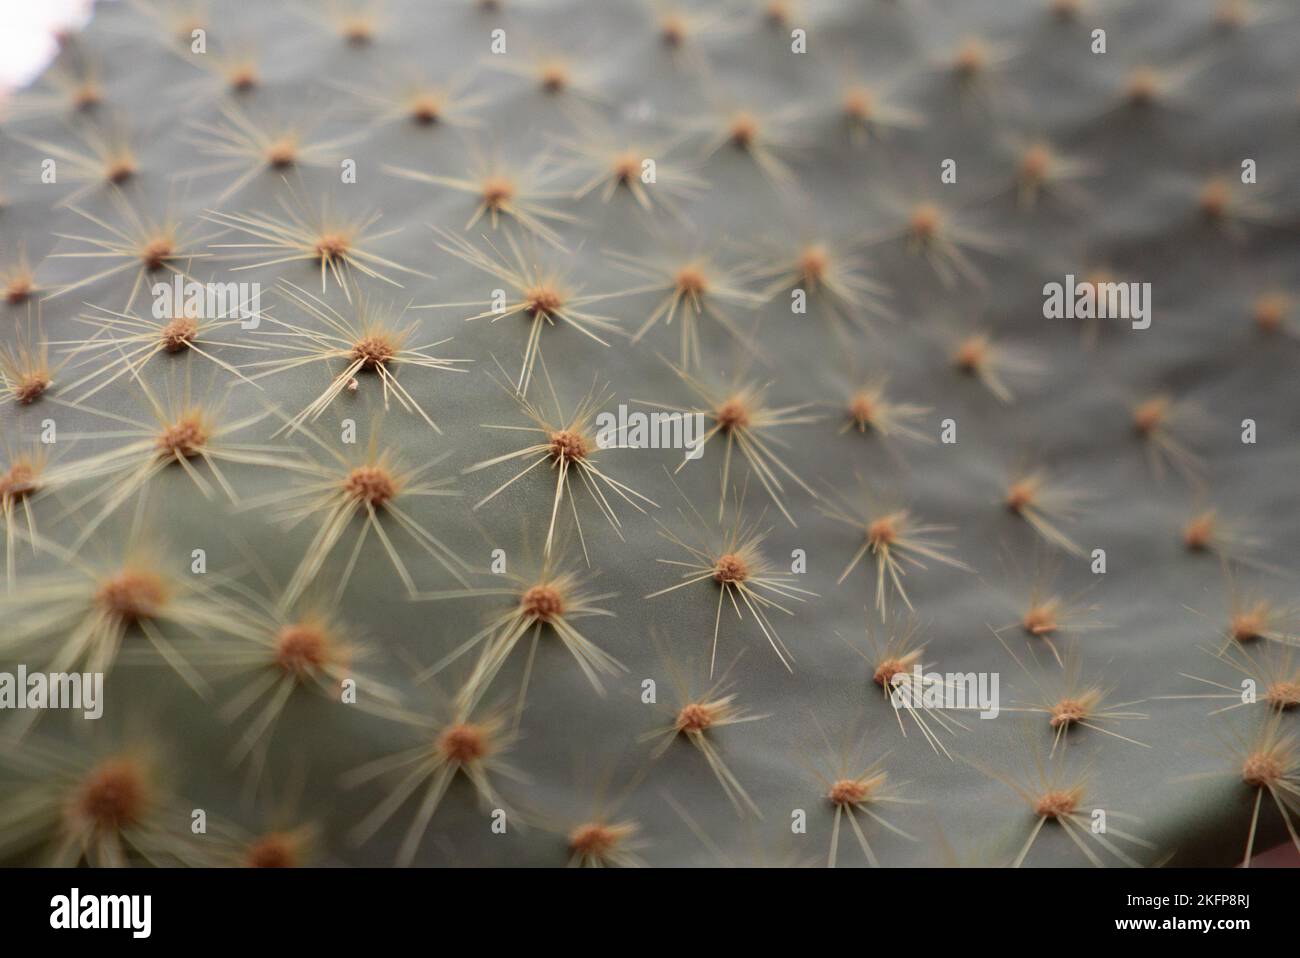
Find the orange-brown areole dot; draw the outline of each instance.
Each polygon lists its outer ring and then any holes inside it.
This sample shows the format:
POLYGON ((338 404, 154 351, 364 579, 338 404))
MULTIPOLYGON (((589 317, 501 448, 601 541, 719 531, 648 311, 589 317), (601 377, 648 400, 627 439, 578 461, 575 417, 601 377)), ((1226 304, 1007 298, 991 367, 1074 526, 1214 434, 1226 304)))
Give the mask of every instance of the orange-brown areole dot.
POLYGON ((1183 528, 1183 540, 1185 548, 1194 552, 1208 551, 1213 545, 1217 528, 1216 515, 1212 512, 1205 512, 1193 518, 1183 528))
POLYGON ((720 428, 725 432, 729 432, 745 428, 750 424, 751 415, 747 404, 741 397, 733 397, 724 401, 716 410, 714 416, 720 428))
POLYGON ((481 197, 484 204, 491 209, 500 210, 514 199, 516 192, 516 187, 513 181, 507 177, 499 175, 485 177, 481 185, 481 197))
POLYGON ((1282 762, 1278 756, 1272 752, 1261 751, 1250 754, 1242 764, 1242 780, 1248 785, 1255 787, 1266 787, 1275 783, 1283 777, 1284 771, 1282 762))
POLYGON ((757 119, 750 113, 743 111, 732 116, 728 124, 728 138, 733 145, 741 149, 748 149, 753 145, 759 135, 759 125, 757 119))
POLYGON ((14 463, 5 471, 0 473, 0 507, 7 509, 12 508, 15 504, 39 491, 36 468, 31 463, 19 461, 14 463))
POLYGON ((796 262, 796 267, 803 281, 814 288, 822 284, 826 279, 831 267, 831 258, 829 252, 823 244, 811 244, 801 251, 796 262))
POLYGON ((1249 18, 1249 6, 1241 0, 1220 0, 1215 12, 1215 25, 1222 30, 1236 30, 1245 26, 1249 18))
POLYGON ((1291 302, 1286 295, 1278 293, 1261 295, 1255 302, 1253 310, 1254 322, 1259 329, 1265 332, 1276 332, 1283 326, 1291 310, 1291 302))
POLYGON ((940 231, 942 226, 942 215, 938 207, 931 203, 921 203, 913 208, 909 221, 909 229, 913 238, 920 242, 927 242, 934 239, 940 231))
POLYGON ((866 392, 859 392, 851 396, 848 406, 848 414, 860 431, 864 431, 873 425, 877 412, 877 404, 874 396, 866 392))
POLYGON ((147 570, 127 567, 100 582, 95 597, 96 604, 103 612, 120 623, 129 625, 155 618, 159 612, 167 604, 168 594, 164 582, 157 574, 147 570))
POLYGON ((1294 679, 1278 680, 1267 687, 1265 695, 1266 700, 1274 707, 1281 710, 1290 710, 1300 705, 1300 681, 1294 679))
POLYGON ((1262 637, 1267 628, 1267 607, 1262 603, 1258 603, 1249 609, 1234 614, 1229 625, 1229 633, 1232 639, 1239 643, 1250 642, 1262 637))
POLYGON ((283 626, 276 635, 275 654, 276 664, 285 672, 300 677, 308 675, 325 665, 329 658, 329 640, 323 629, 311 624, 297 623, 283 626))
POLYGON ((416 95, 409 104, 409 114, 414 121, 422 125, 434 125, 441 121, 444 109, 442 99, 431 93, 416 95))
POLYGON ((93 110, 101 104, 103 100, 102 91, 92 83, 86 83, 81 86, 73 93, 72 100, 73 109, 77 111, 86 112, 93 110))
POLYGON ((178 457, 185 458, 192 458, 202 453, 210 438, 210 431, 199 413, 192 413, 183 416, 173 423, 165 427, 158 436, 156 442, 159 453, 166 458, 178 457))
POLYGON ((256 67, 251 64, 242 64, 233 68, 227 75, 227 82, 230 89, 236 93, 247 93, 253 90, 259 83, 259 76, 256 67))
POLYGON ((666 45, 676 48, 684 44, 689 34, 689 27, 686 19, 682 14, 672 13, 662 18, 660 22, 660 34, 663 41, 666 45))
POLYGON ((34 279, 28 274, 19 274, 10 277, 6 283, 4 294, 6 301, 12 305, 18 305, 28 300, 35 289, 34 279))
POLYGON ((540 584, 527 588, 520 600, 520 608, 524 615, 532 619, 543 622, 552 622, 564 614, 566 604, 562 593, 552 585, 540 584))
POLYGON ((726 585, 744 582, 750 577, 751 571, 747 562, 740 555, 733 553, 728 553, 719 557, 715 563, 713 577, 716 582, 726 585))
POLYGON ((344 258, 349 252, 351 245, 350 239, 347 235, 337 232, 329 232, 321 235, 315 240, 315 254, 322 262, 329 263, 337 259, 344 258))
POLYGON ((347 43, 354 46, 365 46, 372 42, 374 34, 374 28, 372 23, 369 19, 362 17, 352 17, 343 21, 340 25, 340 33, 347 43))
POLYGON ((470 764, 483 758, 488 754, 489 746, 487 735, 481 726, 467 723, 458 723, 443 731, 438 740, 438 749, 447 760, 463 764, 470 764))
POLYGON ((1053 0, 1051 11, 1057 19, 1064 21, 1072 21, 1082 12, 1082 4, 1081 0, 1053 0))
POLYGON ((963 79, 970 79, 977 75, 986 68, 988 61, 988 51, 986 46, 979 40, 975 38, 968 38, 961 43, 953 59, 953 69, 958 76, 963 79))
POLYGON ((868 798, 871 792, 871 784, 865 781, 850 779, 843 779, 833 782, 827 794, 828 799, 837 806, 851 806, 860 804, 868 798))
POLYGON ((1137 433, 1144 436, 1149 435, 1165 424, 1169 409, 1169 401, 1163 397, 1156 397, 1145 401, 1136 406, 1133 412, 1133 419, 1134 427, 1137 433))
POLYGON ((1080 796, 1077 790, 1049 790, 1038 797, 1034 804, 1034 812, 1040 817, 1048 819, 1060 819, 1072 815, 1077 809, 1080 800, 1080 796))
POLYGON ((265 153, 267 164, 273 168, 279 170, 287 169, 296 163, 298 155, 297 141, 290 137, 284 137, 269 144, 265 153))
POLYGON ((1008 488, 1004 501, 1008 510, 1018 514, 1027 508, 1035 505, 1038 491, 1038 484, 1031 480, 1026 479, 1013 482, 1008 488))
POLYGON ((895 519, 891 516, 886 516, 872 521, 867 527, 866 534, 868 541, 873 548, 877 550, 891 546, 898 540, 899 532, 895 519))
POLYGON ((873 118, 875 111, 875 95, 870 89, 864 86, 857 85, 849 88, 844 92, 841 105, 844 113, 848 119, 860 123, 867 123, 873 118))
POLYGON ((136 761, 126 758, 113 758, 105 760, 91 770, 81 784, 74 801, 72 810, 76 817, 87 822, 97 831, 119 831, 141 821, 149 804, 149 785, 145 771, 136 761))
POLYGON ((708 275, 700 265, 691 263, 681 267, 677 271, 674 278, 676 288, 679 294, 693 298, 699 298, 707 292, 709 285, 708 275))
POLYGON ((1098 287, 1115 281, 1115 275, 1106 269, 1100 268, 1089 271, 1078 285, 1080 290, 1085 290, 1091 293, 1095 298, 1099 292, 1098 287))
POLYGON ((359 466, 350 472, 344 483, 344 490, 354 500, 375 507, 383 506, 397 496, 398 486, 390 472, 380 466, 359 466))
POLYGON ((542 64, 539 73, 539 84, 544 92, 551 94, 557 94, 565 91, 569 86, 571 82, 570 72, 566 64, 558 61, 553 61, 542 64))
POLYGON ((678 731, 685 732, 703 732, 712 726, 716 720, 716 709, 706 703, 690 703, 681 708, 677 716, 675 725, 678 731))
POLYGON ((879 662, 874 670, 872 678, 876 684, 887 690, 892 688, 896 676, 908 673, 915 660, 914 655, 905 657, 889 657, 879 662))
POLYGON ((1052 170, 1054 159, 1051 149, 1044 143, 1036 143, 1027 147, 1020 157, 1019 168, 1022 179, 1031 183, 1040 184, 1047 179, 1052 170))
POLYGON ((199 327, 197 320, 187 317, 178 317, 171 320, 161 328, 159 336, 163 349, 169 353, 176 353, 190 346, 197 338, 199 327))
POLYGON ((579 461, 587 458, 591 451, 590 443, 582 433, 576 430, 562 429, 551 433, 549 439, 551 456, 558 461, 579 461))
POLYGON ((972 374, 977 373, 982 367, 986 361, 989 347, 989 341, 987 337, 982 335, 972 335, 959 344, 953 358, 954 365, 963 373, 972 374))
POLYGON ((140 248, 139 257, 146 270, 153 271, 160 270, 175 254, 175 245, 170 237, 160 236, 149 240, 140 248))
POLYGON ((613 173, 618 182, 626 184, 637 178, 640 174, 642 163, 641 159, 634 151, 624 151, 615 155, 611 165, 613 173))
POLYGON ((46 371, 36 370, 22 374, 12 386, 12 392, 17 402, 22 405, 30 405, 42 397, 52 384, 52 380, 46 371))
POLYGON ((562 309, 565 303, 565 297, 563 293, 553 286, 546 284, 526 288, 524 295, 524 301, 526 305, 526 314, 531 318, 541 317, 548 318, 562 309))
POLYGON ((360 361, 362 371, 373 371, 390 361, 396 356, 397 349, 389 338, 381 335, 370 335, 359 340, 352 346, 351 357, 354 362, 360 361))
POLYGON ((609 826, 598 823, 589 823, 575 827, 570 833, 568 839, 571 851, 586 858, 594 860, 602 860, 608 857, 618 846, 621 840, 620 832, 609 826))
POLYGON ((104 172, 105 179, 115 185, 122 185, 137 173, 138 168, 134 160, 127 157, 121 157, 108 162, 104 172))
POLYGON ((1198 197, 1198 206, 1203 216, 1208 220, 1215 221, 1224 219, 1229 211, 1231 200, 1231 192, 1227 183, 1222 178, 1214 178, 1203 185, 1198 197))
POLYGON ((1129 75, 1126 87, 1126 97, 1131 105, 1144 107, 1152 105, 1160 96, 1160 83, 1158 74, 1150 67, 1140 67, 1133 70, 1129 75))
POLYGON ((1084 720, 1090 715, 1089 705, 1081 699, 1063 698, 1056 703, 1051 710, 1049 722, 1052 728, 1066 727, 1084 720))
POLYGON ((791 0, 767 0, 764 13, 764 17, 770 25, 782 27, 792 22, 793 13, 791 0))
POLYGON ((1047 636, 1056 632, 1059 627, 1056 611, 1056 605, 1055 600, 1031 606, 1023 615, 1021 624, 1023 629, 1028 633, 1035 636, 1047 636))
POLYGON ((278 832, 270 832, 251 843, 245 853, 245 863, 247 867, 258 868, 295 868, 300 864, 300 850, 298 841, 291 835, 278 832))

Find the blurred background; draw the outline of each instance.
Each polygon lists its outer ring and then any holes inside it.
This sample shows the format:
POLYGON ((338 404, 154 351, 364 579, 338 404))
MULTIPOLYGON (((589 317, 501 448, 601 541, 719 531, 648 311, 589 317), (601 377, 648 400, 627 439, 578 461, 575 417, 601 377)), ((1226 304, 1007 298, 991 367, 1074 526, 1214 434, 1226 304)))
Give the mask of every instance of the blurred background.
POLYGON ((93 4, 92 0, 0 0, 0 98, 31 81, 57 51, 59 33, 82 26, 89 18, 93 4))

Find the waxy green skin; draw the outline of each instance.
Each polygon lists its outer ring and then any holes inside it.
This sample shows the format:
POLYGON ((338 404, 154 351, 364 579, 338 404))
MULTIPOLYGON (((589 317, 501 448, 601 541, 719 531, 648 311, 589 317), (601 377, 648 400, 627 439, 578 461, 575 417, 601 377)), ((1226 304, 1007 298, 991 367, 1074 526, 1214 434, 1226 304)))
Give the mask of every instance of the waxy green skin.
MULTIPOLYGON (((1241 859, 1253 795, 1212 750, 1222 724, 1202 701, 1153 699, 1190 690, 1180 671, 1236 680, 1199 649, 1216 645, 1229 608, 1220 564, 1181 548, 1180 527, 1206 499, 1176 476, 1155 480, 1130 422, 1130 405, 1166 390, 1205 411, 1195 438, 1213 502, 1256 523, 1270 560, 1285 567, 1300 540, 1293 476, 1300 465, 1300 342, 1258 332, 1250 319, 1256 296, 1300 284, 1295 231, 1245 225, 1235 238, 1198 219, 1200 183, 1252 157, 1280 225, 1296 223, 1296 17, 1224 33, 1201 6, 1173 1, 1104 4, 1074 23, 1055 21, 1045 3, 808 3, 808 52, 796 55, 756 5, 706 46, 707 76, 665 48, 642 4, 575 0, 483 15, 469 4, 394 3, 371 44, 354 46, 281 4, 215 2, 209 40, 256 38, 262 83, 236 97, 245 106, 320 124, 320 137, 366 132, 341 150, 357 165, 354 184, 332 168, 290 173, 296 189, 348 211, 381 210, 382 254, 424 275, 394 274, 401 289, 366 280, 364 292, 403 304, 489 302, 498 283, 442 252, 428 226, 460 232, 473 207, 464 195, 382 174, 384 164, 464 176, 474 142, 523 164, 585 115, 507 71, 484 70, 472 86, 489 94, 476 137, 447 126, 401 122, 376 126, 335 87, 395 86, 400 63, 419 63, 443 81, 488 59, 491 29, 505 28, 510 56, 563 50, 593 67, 605 101, 589 107, 620 129, 670 128, 718 102, 792 111, 803 148, 786 153, 802 195, 776 190, 741 150, 723 148, 696 171, 711 187, 683 210, 696 233, 664 213, 647 219, 625 195, 553 203, 579 221, 551 223, 569 251, 560 258, 584 292, 612 292, 635 284, 602 258, 606 249, 648 257, 695 245, 745 264, 765 245, 879 233, 920 198, 960 211, 1001 249, 972 255, 985 283, 944 285, 904 241, 862 251, 894 317, 841 339, 815 294, 806 314, 791 314, 786 290, 755 311, 736 310, 762 358, 747 368, 776 406, 825 402, 822 422, 776 431, 784 458, 814 489, 852 490, 856 473, 940 525, 975 574, 935 563, 906 577, 935 671, 1001 673, 1002 713, 944 741, 955 754, 1013 776, 1024 767, 1014 703, 1035 691, 988 632, 1020 617, 1027 594, 1007 565, 1032 571, 1054 553, 1000 503, 1012 470, 1028 456, 1091 497, 1088 512, 1067 530, 1086 552, 1106 550, 1107 574, 1059 553, 1061 593, 1089 588, 1107 628, 1079 638, 1085 664, 1151 717, 1129 732, 1151 748, 1071 732, 1070 760, 1093 759, 1091 784, 1107 808, 1141 817, 1133 830, 1184 865, 1225 865, 1241 859), (1078 319, 1043 317, 1043 285, 1100 268, 1151 286, 1149 327, 1105 320, 1091 349, 1078 319), (958 441, 928 445, 842 430, 844 403, 872 372, 889 374, 890 398, 931 408, 918 427, 935 438, 950 418, 958 441), (1039 136, 1094 166, 1082 205, 1057 203, 1049 187, 1029 210, 1015 202, 1016 143, 1039 136), (1007 405, 951 366, 952 335, 975 327, 1034 352, 1045 374, 1010 378, 1015 400, 1007 405), (862 65, 926 124, 854 147, 837 113, 850 64, 862 65), (1134 112, 1119 105, 1126 75, 1149 60, 1159 67, 1201 66, 1175 98, 1134 112), (1007 48, 1014 58, 964 88, 937 66, 969 34, 1007 48), (1093 28, 1107 29, 1107 53, 1090 51, 1093 28), (957 183, 940 184, 941 163, 957 160, 957 183), (1246 418, 1259 424, 1256 444, 1240 442, 1246 418), (1179 780, 1221 766, 1218 780, 1179 780)), ((889 820, 921 840, 869 831, 882 865, 944 865, 949 846, 964 860, 1007 862, 1034 821, 1025 802, 966 762, 938 757, 913 729, 906 738, 853 644, 876 618, 872 565, 834 582, 861 540, 819 513, 813 496, 785 482, 789 525, 751 478, 744 504, 772 530, 763 548, 782 572, 804 554, 798 585, 819 595, 771 615, 795 661, 788 673, 751 620, 723 608, 719 654, 743 706, 769 718, 720 731, 715 744, 764 817, 742 822, 700 755, 683 741, 652 764, 638 737, 664 720, 644 699, 649 679, 666 702, 673 684, 660 652, 706 680, 718 589, 709 581, 649 601, 642 597, 673 584, 678 555, 654 521, 686 533, 684 494, 707 520, 717 513, 721 447, 712 445, 675 475, 681 449, 599 450, 602 469, 661 505, 644 516, 620 502, 621 539, 579 491, 587 547, 611 616, 582 620, 582 632, 628 667, 599 698, 557 640, 540 640, 513 762, 528 781, 498 783, 511 809, 504 835, 462 780, 450 787, 414 860, 421 865, 554 865, 567 861, 566 830, 590 818, 601 794, 624 798, 617 815, 641 822, 644 860, 657 865, 718 862, 663 796, 666 792, 731 860, 826 859, 832 810, 805 763, 855 731, 867 763, 887 751, 890 776, 927 805, 891 808, 889 820), (801 809, 808 833, 790 834, 801 809)), ((135 735, 166 746, 168 776, 191 805, 256 832, 271 828, 276 807, 318 826, 317 861, 390 865, 416 802, 360 848, 345 836, 387 793, 383 786, 341 787, 346 772, 419 742, 412 730, 364 710, 302 695, 290 703, 275 732, 259 801, 246 801, 245 771, 224 761, 242 730, 217 714, 234 685, 205 702, 166 668, 119 666, 105 681, 104 716, 88 733, 108 748, 135 735)), ((131 200, 205 229, 204 211, 273 213, 285 184, 268 173, 222 202, 224 177, 185 177, 211 163, 188 142, 186 122, 214 122, 232 95, 129 4, 104 4, 73 46, 102 64, 104 104, 138 136, 139 172, 122 188, 131 200)), ((382 440, 415 467, 450 449, 432 476, 450 475, 521 446, 524 434, 481 427, 528 424, 492 375, 495 357, 513 380, 525 346, 525 320, 463 322, 469 307, 414 312, 417 345, 454 336, 440 351, 475 360, 467 374, 408 369, 401 379, 441 426, 440 437, 418 416, 390 410, 382 440)), ((424 712, 463 672, 416 685, 413 677, 480 630, 500 599, 411 602, 372 535, 344 592, 341 615, 376 653, 365 668, 424 712)), ((205 549, 209 576, 232 570, 263 591, 249 555, 281 586, 292 578, 315 525, 283 531, 261 512, 202 497, 180 469, 156 477, 148 515, 170 544, 160 562, 188 575, 193 549, 205 549)), ((469 508, 510 475, 490 469, 460 477, 463 498, 421 501, 413 514, 469 562, 487 570, 499 548, 511 573, 539 559, 554 499, 554 476, 539 468, 475 513, 469 508)), ((57 203, 72 187, 39 183, 39 156, 14 137, 72 141, 62 117, 38 117, 0 127, 5 249, 23 242, 47 287, 87 276, 95 261, 48 257, 90 226, 57 203)), ((615 336, 609 349, 562 325, 543 330, 542 356, 566 408, 606 381, 619 402, 694 402, 663 356, 678 356, 677 326, 657 326, 636 344, 615 336)), ((329 384, 324 368, 308 366, 229 391, 232 417, 274 406, 291 416, 329 384)), ((286 322, 307 322, 274 288, 281 278, 319 294, 320 271, 302 262, 231 273, 236 260, 195 262, 195 278, 261 282, 264 307, 286 322)), ((48 418, 67 436, 113 431, 113 420, 50 402, 0 407, 0 440, 30 443, 48 418)), ((363 448, 384 399, 375 376, 360 375, 313 427, 335 449, 349 419, 363 448)), ((132 286, 129 272, 44 305, 50 340, 84 338, 83 301, 120 310, 132 286)), ((745 351, 704 317, 702 377, 745 371, 745 351)), ((125 377, 87 404, 112 415, 149 418, 139 390, 125 377)), ((291 481, 282 470, 229 469, 241 499, 269 496, 291 481)), ((1046 827, 1027 864, 1083 864, 1069 838, 1046 827)), ((422 592, 456 587, 419 549, 396 542, 422 592)), ((596 308, 635 332, 657 300, 653 295, 603 301, 596 308)), ((66 546, 78 533, 55 498, 38 501, 41 533, 66 546)), ((229 335, 280 352, 220 355, 236 363, 290 355, 262 326, 229 335)), ((512 705, 523 672, 522 651, 501 671, 487 699, 512 705)), ((57 741, 86 734, 83 722, 52 714, 36 732, 57 741)), ((60 570, 56 556, 23 554, 19 583, 60 570)), ((151 360, 150 383, 183 382, 183 356, 151 360)), ((113 447, 94 437, 54 445, 65 461, 113 447)), ((0 337, 11 343, 26 308, 0 304, 0 337)), ((1265 810, 1257 850, 1286 839, 1274 810, 1265 810)), ((317 583, 332 592, 348 554, 341 546, 317 583)), ((126 537, 131 507, 100 531, 108 546, 126 537)), ((865 864, 855 844, 842 835, 838 865, 865 864)), ((98 216, 112 209, 100 190, 82 204, 98 216)), ((501 241, 485 220, 465 235, 501 241)), ((693 161, 701 136, 670 154, 693 161)), ((545 398, 539 365, 530 398, 545 398)), ((1051 747, 1046 719, 1031 728, 1051 747)), ((1267 590, 1280 581, 1243 572, 1267 590)))

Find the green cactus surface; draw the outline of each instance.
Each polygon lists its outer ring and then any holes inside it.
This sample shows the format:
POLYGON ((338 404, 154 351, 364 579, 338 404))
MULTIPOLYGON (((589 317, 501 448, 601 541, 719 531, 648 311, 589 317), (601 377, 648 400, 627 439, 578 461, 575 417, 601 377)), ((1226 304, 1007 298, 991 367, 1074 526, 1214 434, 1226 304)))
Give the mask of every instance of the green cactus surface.
POLYGON ((1299 13, 1290 2, 1197 0, 390 0, 386 2, 101 2, 33 84, 0 101, 0 529, 0 862, 16 865, 675 866, 1233 865, 1294 842, 1300 809, 1300 618, 1293 558, 1300 541, 1299 13), (36 708, 19 675, 103 678, 95 708, 36 708))

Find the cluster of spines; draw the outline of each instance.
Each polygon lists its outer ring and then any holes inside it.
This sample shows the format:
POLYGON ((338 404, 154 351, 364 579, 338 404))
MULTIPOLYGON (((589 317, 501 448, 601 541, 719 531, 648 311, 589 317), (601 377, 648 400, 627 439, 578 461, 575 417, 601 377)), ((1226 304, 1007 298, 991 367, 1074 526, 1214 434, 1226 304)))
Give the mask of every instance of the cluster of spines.
MULTIPOLYGON (((77 209, 101 234, 64 237, 85 247, 59 256, 104 259, 112 265, 50 291, 48 299, 92 287, 121 273, 135 278, 124 306, 82 316, 97 332, 81 340, 56 341, 72 367, 89 366, 62 400, 79 409, 105 385, 123 377, 146 399, 157 425, 134 423, 126 445, 108 454, 52 465, 18 452, 8 455, 0 485, 13 582, 16 544, 60 550, 36 530, 30 509, 37 495, 112 476, 116 490, 86 498, 98 507, 78 546, 117 508, 142 493, 157 470, 174 465, 188 472, 202 494, 224 493, 242 508, 280 507, 292 523, 324 515, 307 555, 272 606, 282 614, 294 608, 355 519, 363 523, 333 597, 337 601, 368 533, 380 540, 409 595, 426 599, 390 536, 403 531, 471 596, 470 567, 403 507, 403 498, 448 493, 447 485, 401 463, 375 427, 365 457, 345 462, 310 426, 367 372, 381 380, 385 400, 436 424, 396 375, 401 365, 448 370, 457 363, 412 346, 400 316, 368 313, 370 286, 396 286, 419 271, 379 253, 378 213, 340 218, 330 202, 310 203, 287 181, 279 211, 205 214, 222 235, 185 236, 171 219, 153 220, 121 196, 142 175, 129 142, 112 128, 88 127, 79 146, 32 140, 32 147, 62 158, 79 186, 64 202, 70 206, 105 187, 117 211, 117 222, 77 209), (307 314, 311 327, 274 319, 276 344, 293 358, 234 365, 205 350, 201 329, 178 318, 153 326, 132 311, 147 280, 167 271, 190 279, 195 259, 241 259, 246 269, 304 262, 320 268, 321 296, 285 284, 285 298, 307 314), (285 368, 320 363, 330 370, 327 389, 300 413, 221 421, 219 405, 191 399, 188 365, 183 396, 166 404, 153 394, 142 369, 154 355, 203 357, 247 385, 285 368), (223 462, 286 470, 295 488, 264 501, 241 500, 220 470, 223 462), (229 440, 272 416, 306 444, 286 455, 281 447, 229 440), (341 313, 322 299, 334 285, 350 305, 341 313)), ((732 273, 695 254, 646 276, 648 284, 595 295, 575 288, 559 273, 534 266, 547 246, 563 250, 561 227, 577 222, 561 205, 604 184, 603 198, 624 187, 641 207, 668 206, 706 184, 689 164, 670 188, 641 190, 625 150, 611 153, 606 170, 567 191, 546 188, 552 176, 579 173, 588 157, 512 175, 489 163, 454 178, 394 166, 388 173, 469 195, 475 202, 462 232, 489 230, 481 241, 439 230, 439 246, 515 290, 503 314, 492 307, 465 318, 525 317, 530 330, 520 371, 506 378, 539 441, 471 469, 523 458, 556 473, 541 574, 508 594, 515 605, 496 628, 479 637, 477 657, 437 735, 428 770, 425 825, 450 776, 463 771, 487 801, 497 800, 487 761, 511 744, 511 723, 474 712, 518 641, 546 630, 560 636, 594 686, 624 666, 575 630, 568 617, 603 612, 570 575, 557 572, 557 523, 567 503, 581 538, 575 495, 582 489, 617 531, 621 523, 607 493, 642 511, 657 504, 599 467, 589 420, 605 397, 594 391, 569 415, 562 412, 540 350, 547 328, 564 322, 607 346, 602 334, 627 335, 612 317, 586 310, 590 303, 648 294, 661 295, 634 340, 662 321, 682 324, 679 374, 699 404, 663 407, 709 417, 708 439, 724 444, 716 542, 696 547, 663 528, 686 555, 684 585, 708 583, 742 620, 748 615, 788 668, 794 659, 766 615, 810 595, 762 558, 763 520, 745 516, 741 494, 729 525, 726 505, 738 482, 729 472, 734 448, 778 511, 793 525, 789 486, 823 500, 780 454, 776 428, 814 424, 808 404, 770 408, 758 380, 707 387, 696 319, 712 318, 744 345, 755 338, 727 310, 750 311, 795 285, 823 296, 832 315, 862 318, 880 291, 853 257, 837 265, 820 241, 783 260, 764 259, 732 273), (557 407, 554 418, 540 412, 534 370, 541 370, 557 407)), ((178 626, 274 641, 267 664, 295 682, 329 675, 351 659, 328 654, 322 635, 300 621, 260 622, 232 595, 203 595, 183 604, 139 544, 134 558, 81 583, 42 582, 61 597, 78 596, 87 608, 73 644, 55 663, 110 665, 128 629, 144 631, 170 665, 197 686, 202 680, 155 625, 177 608, 193 619, 178 626)), ((941 539, 952 530, 922 521, 906 506, 859 510, 827 505, 825 513, 856 530, 859 540, 844 577, 869 554, 874 567, 875 603, 883 619, 891 596, 911 607, 902 574, 936 562, 966 568, 941 539)), ((898 223, 853 240, 850 257, 895 238, 929 261, 944 284, 983 281, 972 254, 996 252, 1000 246, 953 208, 926 199, 899 211, 898 223)), ((338 143, 307 143, 297 130, 261 126, 233 105, 205 148, 232 161, 199 174, 239 173, 220 197, 226 202, 260 173, 297 175, 338 143)), ((700 162, 724 147, 746 153, 779 191, 794 191, 790 127, 802 108, 761 114, 738 108, 705 125, 700 162)), ((1002 503, 1052 546, 1077 556, 1082 548, 1061 526, 1075 519, 1077 496, 1038 470, 1013 476, 1002 503)), ((1158 473, 1170 467, 1196 483, 1205 466, 1181 433, 1190 411, 1162 394, 1134 405, 1133 426, 1158 473)), ((981 330, 955 343, 951 362, 1007 403, 1014 398, 1006 377, 1039 371, 1034 361, 981 330)), ((61 386, 40 333, 0 356, 12 400, 30 406, 61 386)), ((1020 155, 1013 177, 1022 205, 1087 174, 1087 168, 1034 141, 1020 155)), ((1073 727, 1132 715, 1102 710, 1103 689, 1077 684, 1030 710, 1047 712, 1056 742, 1073 727)), ((904 421, 924 408, 887 403, 875 386, 845 397, 849 428, 908 436, 904 421)), ((969 39, 944 64, 964 91, 992 95, 990 74, 1007 62, 1006 51, 969 39)), ((664 8, 656 21, 660 41, 698 70, 697 34, 729 32, 710 19, 664 8)), ((701 745, 708 730, 737 721, 730 699, 715 689, 679 710, 671 730, 701 745)), ((1185 547, 1242 561, 1251 543, 1206 511, 1193 517, 1183 534, 1185 547)), ((595 864, 629 848, 632 825, 588 822, 569 833, 575 859, 595 864)), ((870 765, 862 775, 831 780, 826 794, 838 821, 877 795, 884 773, 870 765)), ((430 126, 475 108, 472 98, 446 91, 401 101, 407 121, 430 126)), ((374 5, 339 5, 328 22, 353 47, 372 43, 385 24, 374 5)), ((1202 217, 1244 227, 1260 216, 1213 179, 1196 198, 1202 217)), ((1063 659, 1051 639, 1068 624, 1061 601, 1053 596, 1026 609, 1020 627, 1063 659)), ((1294 771, 1262 746, 1246 756, 1245 784, 1278 793, 1294 771)), ((584 93, 582 79, 558 59, 516 70, 551 95, 584 93)), ((1028 793, 1038 821, 1070 822, 1083 798, 1075 786, 1028 793)), ((1149 108, 1183 84, 1151 73, 1131 75, 1125 94, 1130 107, 1149 108)), ((91 71, 66 89, 75 112, 99 111, 104 97, 91 71)), ((872 125, 874 100, 858 91, 840 104, 850 132, 872 125)), ((42 291, 21 259, 7 279, 7 298, 15 305, 42 291)), ((261 82, 247 62, 226 76, 229 93, 247 98, 261 82)), ((733 804, 754 804, 715 754, 709 761, 733 804)), ((872 676, 884 689, 906 670, 892 667, 920 648, 876 662, 872 676)), ((1263 330, 1281 328, 1286 310, 1271 300, 1257 305, 1254 319, 1263 330)), ((764 14, 769 25, 785 26, 791 12, 774 4, 764 14)), ((402 857, 413 858, 420 834, 411 831, 402 857)), ((11 601, 41 602, 41 588, 11 601)), ((430 308, 463 309, 467 304, 435 303, 430 308)), ((716 668, 717 624, 709 673, 716 668)))

